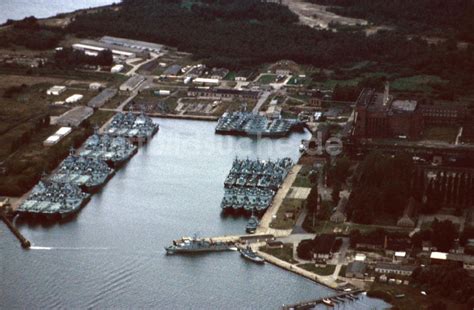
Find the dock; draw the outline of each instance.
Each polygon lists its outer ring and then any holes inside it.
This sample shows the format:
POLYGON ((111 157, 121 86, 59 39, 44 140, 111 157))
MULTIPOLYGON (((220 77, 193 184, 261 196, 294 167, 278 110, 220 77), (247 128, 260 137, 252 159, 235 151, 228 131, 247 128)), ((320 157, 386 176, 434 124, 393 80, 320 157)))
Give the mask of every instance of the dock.
POLYGON ((306 309, 310 309, 314 307, 319 304, 322 304, 327 306, 332 307, 340 303, 343 303, 347 301, 352 301, 358 299, 358 294, 359 294, 365 291, 361 290, 354 290, 356 291, 344 292, 340 292, 332 295, 317 299, 313 300, 300 302, 296 304, 284 305, 283 304, 282 309, 287 310, 306 309))
POLYGON ((10 230, 20 242, 21 246, 26 249, 30 247, 31 245, 30 241, 25 238, 20 232, 11 222, 7 217, 1 210, 0 212, 0 217, 5 224, 7 225, 10 230))

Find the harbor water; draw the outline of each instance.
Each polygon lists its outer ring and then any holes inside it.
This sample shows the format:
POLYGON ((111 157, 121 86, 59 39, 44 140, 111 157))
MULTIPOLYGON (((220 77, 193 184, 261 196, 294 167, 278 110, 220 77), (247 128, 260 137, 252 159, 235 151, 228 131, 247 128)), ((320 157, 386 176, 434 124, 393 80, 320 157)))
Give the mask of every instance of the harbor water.
POLYGON ((67 0, 0 0, 0 23, 3 23, 10 19, 18 20, 28 16, 34 16, 38 18, 43 18, 53 16, 59 13, 70 12, 75 10, 106 5, 121 1, 101 0, 73 0, 75 1, 67 0))
MULTIPOLYGON (((331 290, 269 264, 258 265, 243 259, 235 252, 227 252, 188 256, 166 255, 164 249, 173 239, 195 233, 206 236, 244 233, 246 218, 221 217, 220 204, 224 190, 223 183, 235 156, 266 159, 275 159, 287 156, 297 160, 300 140, 309 136, 305 133, 293 134, 289 137, 275 140, 214 135, 215 122, 208 122, 156 119, 160 124, 160 132, 126 164, 74 219, 62 224, 16 223, 20 230, 34 244, 30 250, 23 250, 5 226, 0 227, 0 308, 138 308, 183 309, 276 309, 282 305, 327 295, 331 290)), ((364 297, 361 302, 352 302, 351 307, 361 309, 386 307, 386 303, 364 297)))

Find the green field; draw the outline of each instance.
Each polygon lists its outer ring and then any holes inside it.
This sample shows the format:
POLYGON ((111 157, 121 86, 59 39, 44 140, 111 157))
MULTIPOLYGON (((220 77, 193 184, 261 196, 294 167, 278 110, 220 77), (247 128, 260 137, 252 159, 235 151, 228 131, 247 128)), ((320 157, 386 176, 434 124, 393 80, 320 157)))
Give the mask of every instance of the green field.
POLYGON ((437 84, 446 83, 446 81, 441 79, 439 76, 429 75, 415 75, 417 76, 406 77, 397 79, 393 81, 390 85, 391 89, 399 91, 414 91, 429 92, 433 90, 430 84, 437 84))
POLYGON ((276 81, 277 75, 273 74, 262 74, 257 81, 258 83, 266 85, 272 83, 276 81))
POLYGON ((454 143, 456 139, 459 129, 459 128, 455 126, 453 127, 431 127, 427 128, 424 130, 423 139, 428 140, 433 140, 442 141, 450 143, 454 143))
POLYGON ((293 259, 293 244, 289 243, 288 244, 284 244, 283 248, 268 248, 268 246, 261 247, 259 250, 263 252, 267 253, 280 259, 293 264, 293 263, 297 263, 297 261, 293 259))
POLYGON ((317 267, 315 264, 311 263, 307 263, 305 264, 301 264, 297 266, 300 267, 308 271, 312 272, 321 276, 326 276, 331 275, 334 273, 336 266, 334 265, 327 265, 324 267, 317 267))
POLYGON ((285 198, 282 203, 276 215, 276 219, 275 217, 270 224, 270 228, 281 229, 290 229, 294 226, 299 215, 304 206, 305 201, 299 199, 285 198), (287 212, 293 212, 293 218, 288 218, 285 216, 287 212))

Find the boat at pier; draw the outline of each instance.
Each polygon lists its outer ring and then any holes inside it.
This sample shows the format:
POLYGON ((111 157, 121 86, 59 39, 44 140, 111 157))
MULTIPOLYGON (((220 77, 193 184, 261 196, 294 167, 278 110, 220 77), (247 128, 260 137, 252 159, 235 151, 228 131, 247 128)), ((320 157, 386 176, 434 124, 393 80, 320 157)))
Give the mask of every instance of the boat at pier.
POLYGON ((255 233, 257 228, 259 224, 259 222, 258 218, 254 215, 252 215, 249 220, 246 226, 246 232, 252 234, 254 234, 255 233))
POLYGON ((266 261, 261 257, 254 251, 248 246, 247 247, 243 249, 239 249, 241 256, 251 261, 260 264, 262 264, 266 261))
POLYGON ((105 133, 115 137, 119 136, 128 138, 131 142, 136 143, 146 143, 150 139, 157 133, 159 129, 159 125, 153 122, 151 118, 147 116, 143 113, 138 116, 130 112, 128 113, 119 113, 114 116, 109 124, 106 128, 105 133))
POLYGON ((84 157, 102 160, 106 162, 110 166, 116 169, 120 167, 132 157, 137 151, 137 146, 133 145, 127 138, 119 136, 117 138, 107 134, 100 134, 96 131, 93 135, 86 140, 79 154, 84 157))
POLYGON ((190 253, 207 252, 222 251, 237 250, 234 244, 230 242, 222 242, 204 239, 200 239, 195 236, 193 237, 184 237, 178 240, 173 241, 173 244, 165 248, 167 254, 176 254, 183 253, 181 254, 190 253))
POLYGON ((81 190, 78 186, 71 183, 60 183, 48 180, 41 180, 32 190, 25 200, 19 206, 16 211, 20 215, 28 215, 33 216, 42 215, 49 219, 59 216, 61 218, 67 217, 79 211, 90 199, 90 195, 81 191, 81 190))

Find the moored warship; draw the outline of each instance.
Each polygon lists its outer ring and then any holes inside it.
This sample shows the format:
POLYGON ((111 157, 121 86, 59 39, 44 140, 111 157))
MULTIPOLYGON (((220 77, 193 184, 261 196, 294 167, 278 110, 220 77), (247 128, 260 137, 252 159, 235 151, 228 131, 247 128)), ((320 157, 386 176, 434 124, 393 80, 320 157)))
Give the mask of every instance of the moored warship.
POLYGON ((105 162, 99 159, 90 158, 76 155, 75 156, 71 150, 71 154, 60 164, 58 168, 50 177, 52 181, 60 183, 70 183, 78 186, 88 192, 94 192, 101 188, 114 174, 114 170, 109 167, 105 162))
POLYGON ((44 215, 46 218, 51 219, 57 216, 64 218, 77 212, 87 203, 90 198, 90 195, 81 191, 79 187, 71 183, 60 183, 48 180, 41 180, 32 190, 25 200, 19 206, 16 211, 21 215, 44 215))
POLYGON ((167 254, 189 253, 204 252, 224 251, 233 250, 237 250, 233 243, 229 242, 217 242, 210 239, 200 239, 195 236, 193 237, 183 237, 179 240, 173 241, 173 244, 165 248, 167 254))
POLYGON ((105 133, 115 137, 119 136, 128 138, 131 142, 136 143, 146 143, 150 139, 157 133, 159 129, 159 125, 153 122, 151 118, 142 113, 138 116, 130 112, 126 113, 119 113, 114 116, 112 120, 106 128, 105 133))

